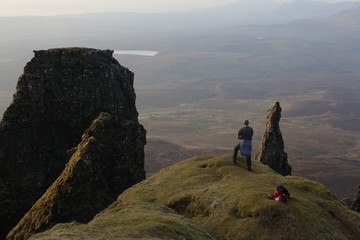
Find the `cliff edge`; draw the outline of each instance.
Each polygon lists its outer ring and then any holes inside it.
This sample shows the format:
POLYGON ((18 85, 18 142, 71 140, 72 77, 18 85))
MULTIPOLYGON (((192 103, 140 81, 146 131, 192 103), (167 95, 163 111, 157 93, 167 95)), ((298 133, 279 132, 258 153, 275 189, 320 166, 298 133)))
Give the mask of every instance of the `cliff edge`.
POLYGON ((0 239, 4 238, 7 234, 62 172, 70 157, 66 151, 78 145, 84 132, 90 125, 92 121, 98 117, 101 112, 107 112, 112 115, 136 122, 138 115, 135 104, 135 94, 133 86, 134 74, 126 68, 121 66, 112 55, 113 51, 84 48, 62 48, 46 50, 34 51, 35 55, 25 67, 23 73, 19 79, 13 101, 4 114, 0 126, 0 227, 0 239))

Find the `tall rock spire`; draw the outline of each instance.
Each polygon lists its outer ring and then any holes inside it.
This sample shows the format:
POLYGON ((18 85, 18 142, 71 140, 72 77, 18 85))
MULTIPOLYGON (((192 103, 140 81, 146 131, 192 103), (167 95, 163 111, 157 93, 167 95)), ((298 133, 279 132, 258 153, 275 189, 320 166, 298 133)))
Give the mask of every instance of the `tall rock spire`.
POLYGON ((281 108, 279 102, 276 102, 272 108, 268 110, 266 126, 265 132, 260 145, 259 151, 256 155, 256 160, 270 167, 275 171, 280 174, 284 176, 291 175, 292 168, 288 163, 287 157, 287 153, 284 152, 284 143, 280 129, 279 123, 281 116, 281 108))
POLYGON ((360 212, 360 185, 358 188, 358 192, 356 193, 354 198, 353 201, 352 206, 351 204, 351 209, 355 211, 360 212))
POLYGON ((35 55, 25 67, 23 73, 18 80, 16 92, 13 101, 4 114, 0 126, 0 240, 8 233, 61 173, 69 159, 68 150, 78 145, 84 132, 90 125, 92 121, 98 117, 101 112, 106 112, 115 117, 120 117, 138 124, 138 115, 135 104, 135 94, 133 86, 134 74, 126 68, 120 65, 112 55, 114 51, 85 48, 61 48, 46 50, 34 51, 35 55))

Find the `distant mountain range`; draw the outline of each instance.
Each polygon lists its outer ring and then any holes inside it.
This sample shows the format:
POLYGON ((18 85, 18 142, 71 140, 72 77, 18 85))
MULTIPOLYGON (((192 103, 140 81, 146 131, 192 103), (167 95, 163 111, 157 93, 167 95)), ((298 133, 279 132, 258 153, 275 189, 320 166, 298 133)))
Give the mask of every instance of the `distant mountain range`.
MULTIPOLYGON (((289 38, 307 39, 308 40, 332 38, 344 38, 351 39, 360 37, 360 8, 353 8, 351 9, 347 9, 330 15, 325 17, 312 19, 300 19, 281 24, 265 25, 239 25, 235 27, 236 31, 244 34, 248 34, 266 36, 281 36, 289 38)), ((235 30, 232 27, 230 31, 235 30)))
POLYGON ((235 23, 240 24, 267 24, 265 25, 283 23, 299 19, 303 19, 324 17, 344 10, 359 7, 360 3, 356 2, 330 3, 308 0, 297 0, 293 2, 281 4, 266 0, 247 0, 219 7, 198 10, 193 12, 204 16, 213 17, 220 23, 227 24, 231 24, 235 23))
POLYGON ((126 26, 147 27, 153 29, 158 29, 175 30, 193 28, 203 28, 226 27, 240 25, 264 25, 281 24, 301 19, 325 18, 328 16, 345 10, 354 9, 360 6, 360 2, 327 3, 307 0, 299 0, 289 3, 281 4, 266 0, 247 0, 218 7, 205 8, 184 12, 160 13, 90 13, 79 17, 82 18, 89 18, 102 20, 105 17, 114 17, 123 23, 129 24, 126 26))

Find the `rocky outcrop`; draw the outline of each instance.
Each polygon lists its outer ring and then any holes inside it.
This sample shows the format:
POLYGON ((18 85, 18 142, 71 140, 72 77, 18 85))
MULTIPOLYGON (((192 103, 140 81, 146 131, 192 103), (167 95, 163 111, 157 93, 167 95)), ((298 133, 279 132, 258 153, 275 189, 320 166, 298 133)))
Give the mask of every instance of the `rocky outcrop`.
POLYGON ((284 152, 284 143, 280 129, 279 123, 281 116, 281 108, 279 102, 276 102, 272 108, 268 110, 265 132, 260 145, 259 151, 256 156, 256 160, 262 163, 267 165, 275 171, 280 174, 284 176, 291 175, 292 168, 288 163, 287 157, 287 153, 284 152))
POLYGON ((35 57, 24 67, 24 72, 19 79, 13 101, 4 114, 0 126, 0 232, 0 239, 4 238, 36 201, 54 181, 63 170, 69 159, 67 150, 76 146, 81 140, 81 136, 91 123, 102 112, 108 112, 114 116, 137 122, 137 111, 135 105, 135 93, 133 87, 133 73, 120 65, 112 55, 112 51, 81 48, 64 48, 35 51, 35 57))
POLYGON ((360 185, 358 188, 358 191, 355 196, 352 202, 351 209, 357 212, 360 212, 360 185))
POLYGON ((145 131, 141 125, 135 122, 112 116, 106 113, 102 113, 99 118, 95 120, 83 136, 81 142, 74 151, 70 160, 65 169, 60 176, 22 219, 18 225, 9 233, 7 239, 16 240, 24 240, 29 238, 33 234, 46 229, 57 223, 71 222, 74 221, 85 223, 92 219, 95 214, 107 207, 110 203, 114 202, 119 194, 126 189, 145 178, 144 165, 144 155, 145 131))

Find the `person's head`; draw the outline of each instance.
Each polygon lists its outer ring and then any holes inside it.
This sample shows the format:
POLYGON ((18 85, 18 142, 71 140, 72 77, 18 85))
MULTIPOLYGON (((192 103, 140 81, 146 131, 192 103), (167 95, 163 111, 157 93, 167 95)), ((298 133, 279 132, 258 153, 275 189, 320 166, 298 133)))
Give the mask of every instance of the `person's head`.
POLYGON ((246 119, 244 122, 244 125, 248 126, 249 124, 249 120, 246 119))

